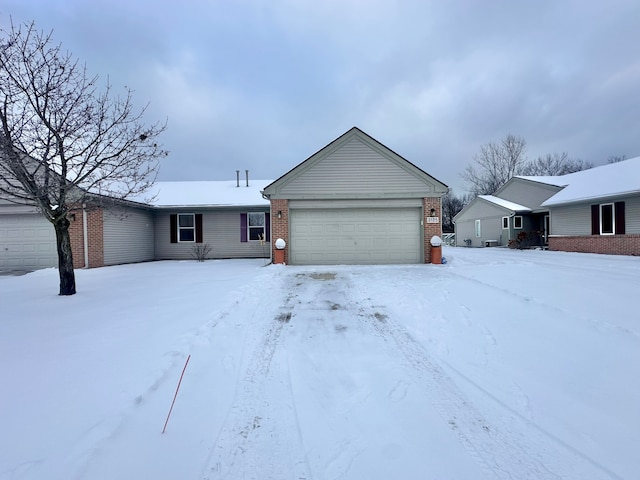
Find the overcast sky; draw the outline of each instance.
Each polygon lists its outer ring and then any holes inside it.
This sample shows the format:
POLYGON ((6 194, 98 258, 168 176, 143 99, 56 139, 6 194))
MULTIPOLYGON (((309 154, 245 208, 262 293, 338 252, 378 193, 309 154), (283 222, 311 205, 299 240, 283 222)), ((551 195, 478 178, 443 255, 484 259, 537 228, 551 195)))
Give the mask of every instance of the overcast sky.
POLYGON ((0 25, 35 21, 38 29, 53 30, 55 39, 88 66, 89 71, 118 87, 133 87, 137 104, 149 103, 147 122, 168 119, 168 128, 161 141, 171 154, 163 160, 159 180, 234 180, 236 170, 249 169, 252 178, 275 179, 355 125, 460 193, 467 187, 459 175, 485 142, 500 140, 510 132, 526 139, 529 157, 565 151, 572 157, 602 165, 610 155, 640 156, 640 2, 636 0, 525 1, 363 0, 217 0, 207 1, 127 0, 3 0, 0 6, 0 25))

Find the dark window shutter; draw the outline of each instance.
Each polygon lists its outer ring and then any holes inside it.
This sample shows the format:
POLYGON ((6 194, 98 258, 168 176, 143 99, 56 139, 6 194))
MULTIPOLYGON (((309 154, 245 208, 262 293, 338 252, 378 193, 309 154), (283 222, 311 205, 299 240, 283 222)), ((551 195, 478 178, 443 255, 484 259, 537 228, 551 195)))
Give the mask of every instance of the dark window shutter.
POLYGON ((614 206, 615 212, 615 234, 625 235, 625 202, 615 202, 614 206))
POLYGON ((170 217, 170 242, 173 243, 177 243, 177 214, 171 214, 170 217))
POLYGON ((240 213, 240 241, 242 242, 246 242, 248 241, 247 234, 247 230, 248 220, 247 215, 246 213, 242 213, 241 215, 240 213))
POLYGON ((195 233, 196 243, 203 243, 203 215, 201 214, 195 214, 195 233))
POLYGON ((270 242, 270 213, 265 213, 265 240, 266 242, 270 242))
POLYGON ((599 205, 595 204, 596 205, 591 205, 591 225, 592 235, 598 235, 600 234, 600 230, 599 205))

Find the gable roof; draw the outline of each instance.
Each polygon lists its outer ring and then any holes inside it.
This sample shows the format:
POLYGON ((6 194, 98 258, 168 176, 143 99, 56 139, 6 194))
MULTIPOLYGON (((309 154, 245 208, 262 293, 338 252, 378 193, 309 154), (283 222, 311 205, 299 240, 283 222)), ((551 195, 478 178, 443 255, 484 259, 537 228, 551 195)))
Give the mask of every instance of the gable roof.
POLYGON ((542 203, 543 206, 549 206, 593 200, 626 195, 640 194, 640 156, 630 159, 585 170, 561 176, 555 178, 566 185, 563 189, 542 203))
POLYGON ((525 206, 491 195, 479 195, 478 198, 494 204, 498 206, 513 212, 518 213, 527 213, 532 211, 529 207, 525 206))
POLYGON ((460 218, 466 214, 471 210, 480 202, 488 203, 493 206, 500 208, 512 214, 521 213, 529 213, 533 211, 529 207, 522 205, 491 195, 479 195, 460 210, 453 218, 454 224, 460 218))
POLYGON ((148 204, 157 207, 213 207, 236 206, 268 206, 270 202, 262 197, 261 190, 264 186, 269 184, 272 180, 252 180, 248 188, 241 182, 239 187, 237 181, 202 181, 156 182, 146 194, 154 197, 148 204))
POLYGON ((266 196, 272 196, 281 189, 285 187, 317 165, 333 153, 337 151, 351 141, 358 140, 386 158, 390 162, 409 173, 415 178, 419 178, 424 184, 428 184, 434 186, 434 191, 441 194, 446 192, 448 189, 447 185, 441 182, 414 164, 398 154, 357 127, 352 128, 315 153, 270 184, 266 186, 263 192, 266 196))

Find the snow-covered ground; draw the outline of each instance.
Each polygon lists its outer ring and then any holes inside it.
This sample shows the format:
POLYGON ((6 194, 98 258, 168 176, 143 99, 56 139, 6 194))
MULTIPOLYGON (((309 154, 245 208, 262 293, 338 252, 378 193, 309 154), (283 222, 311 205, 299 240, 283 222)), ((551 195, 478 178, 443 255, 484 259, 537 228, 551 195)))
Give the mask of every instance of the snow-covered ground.
POLYGON ((640 325, 639 314, 640 258, 499 249, 445 248, 446 265, 301 267, 265 266, 263 260, 149 263, 77 271, 78 295, 57 297, 57 271, 49 269, 18 277, 0 277, 0 479, 7 479, 328 479, 636 479, 640 470, 640 325), (166 432, 161 434, 187 356, 191 355, 166 432))

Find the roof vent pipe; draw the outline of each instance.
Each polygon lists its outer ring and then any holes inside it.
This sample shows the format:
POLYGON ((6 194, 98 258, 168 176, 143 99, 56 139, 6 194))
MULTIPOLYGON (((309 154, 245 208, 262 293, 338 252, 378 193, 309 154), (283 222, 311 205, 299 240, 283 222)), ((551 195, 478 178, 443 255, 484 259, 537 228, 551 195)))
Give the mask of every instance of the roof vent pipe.
POLYGON ((238 170, 236 170, 236 177, 237 183, 237 187, 239 187, 239 175, 240 171, 238 170))
POLYGON ((246 187, 249 187, 249 170, 245 170, 246 180, 246 187))

